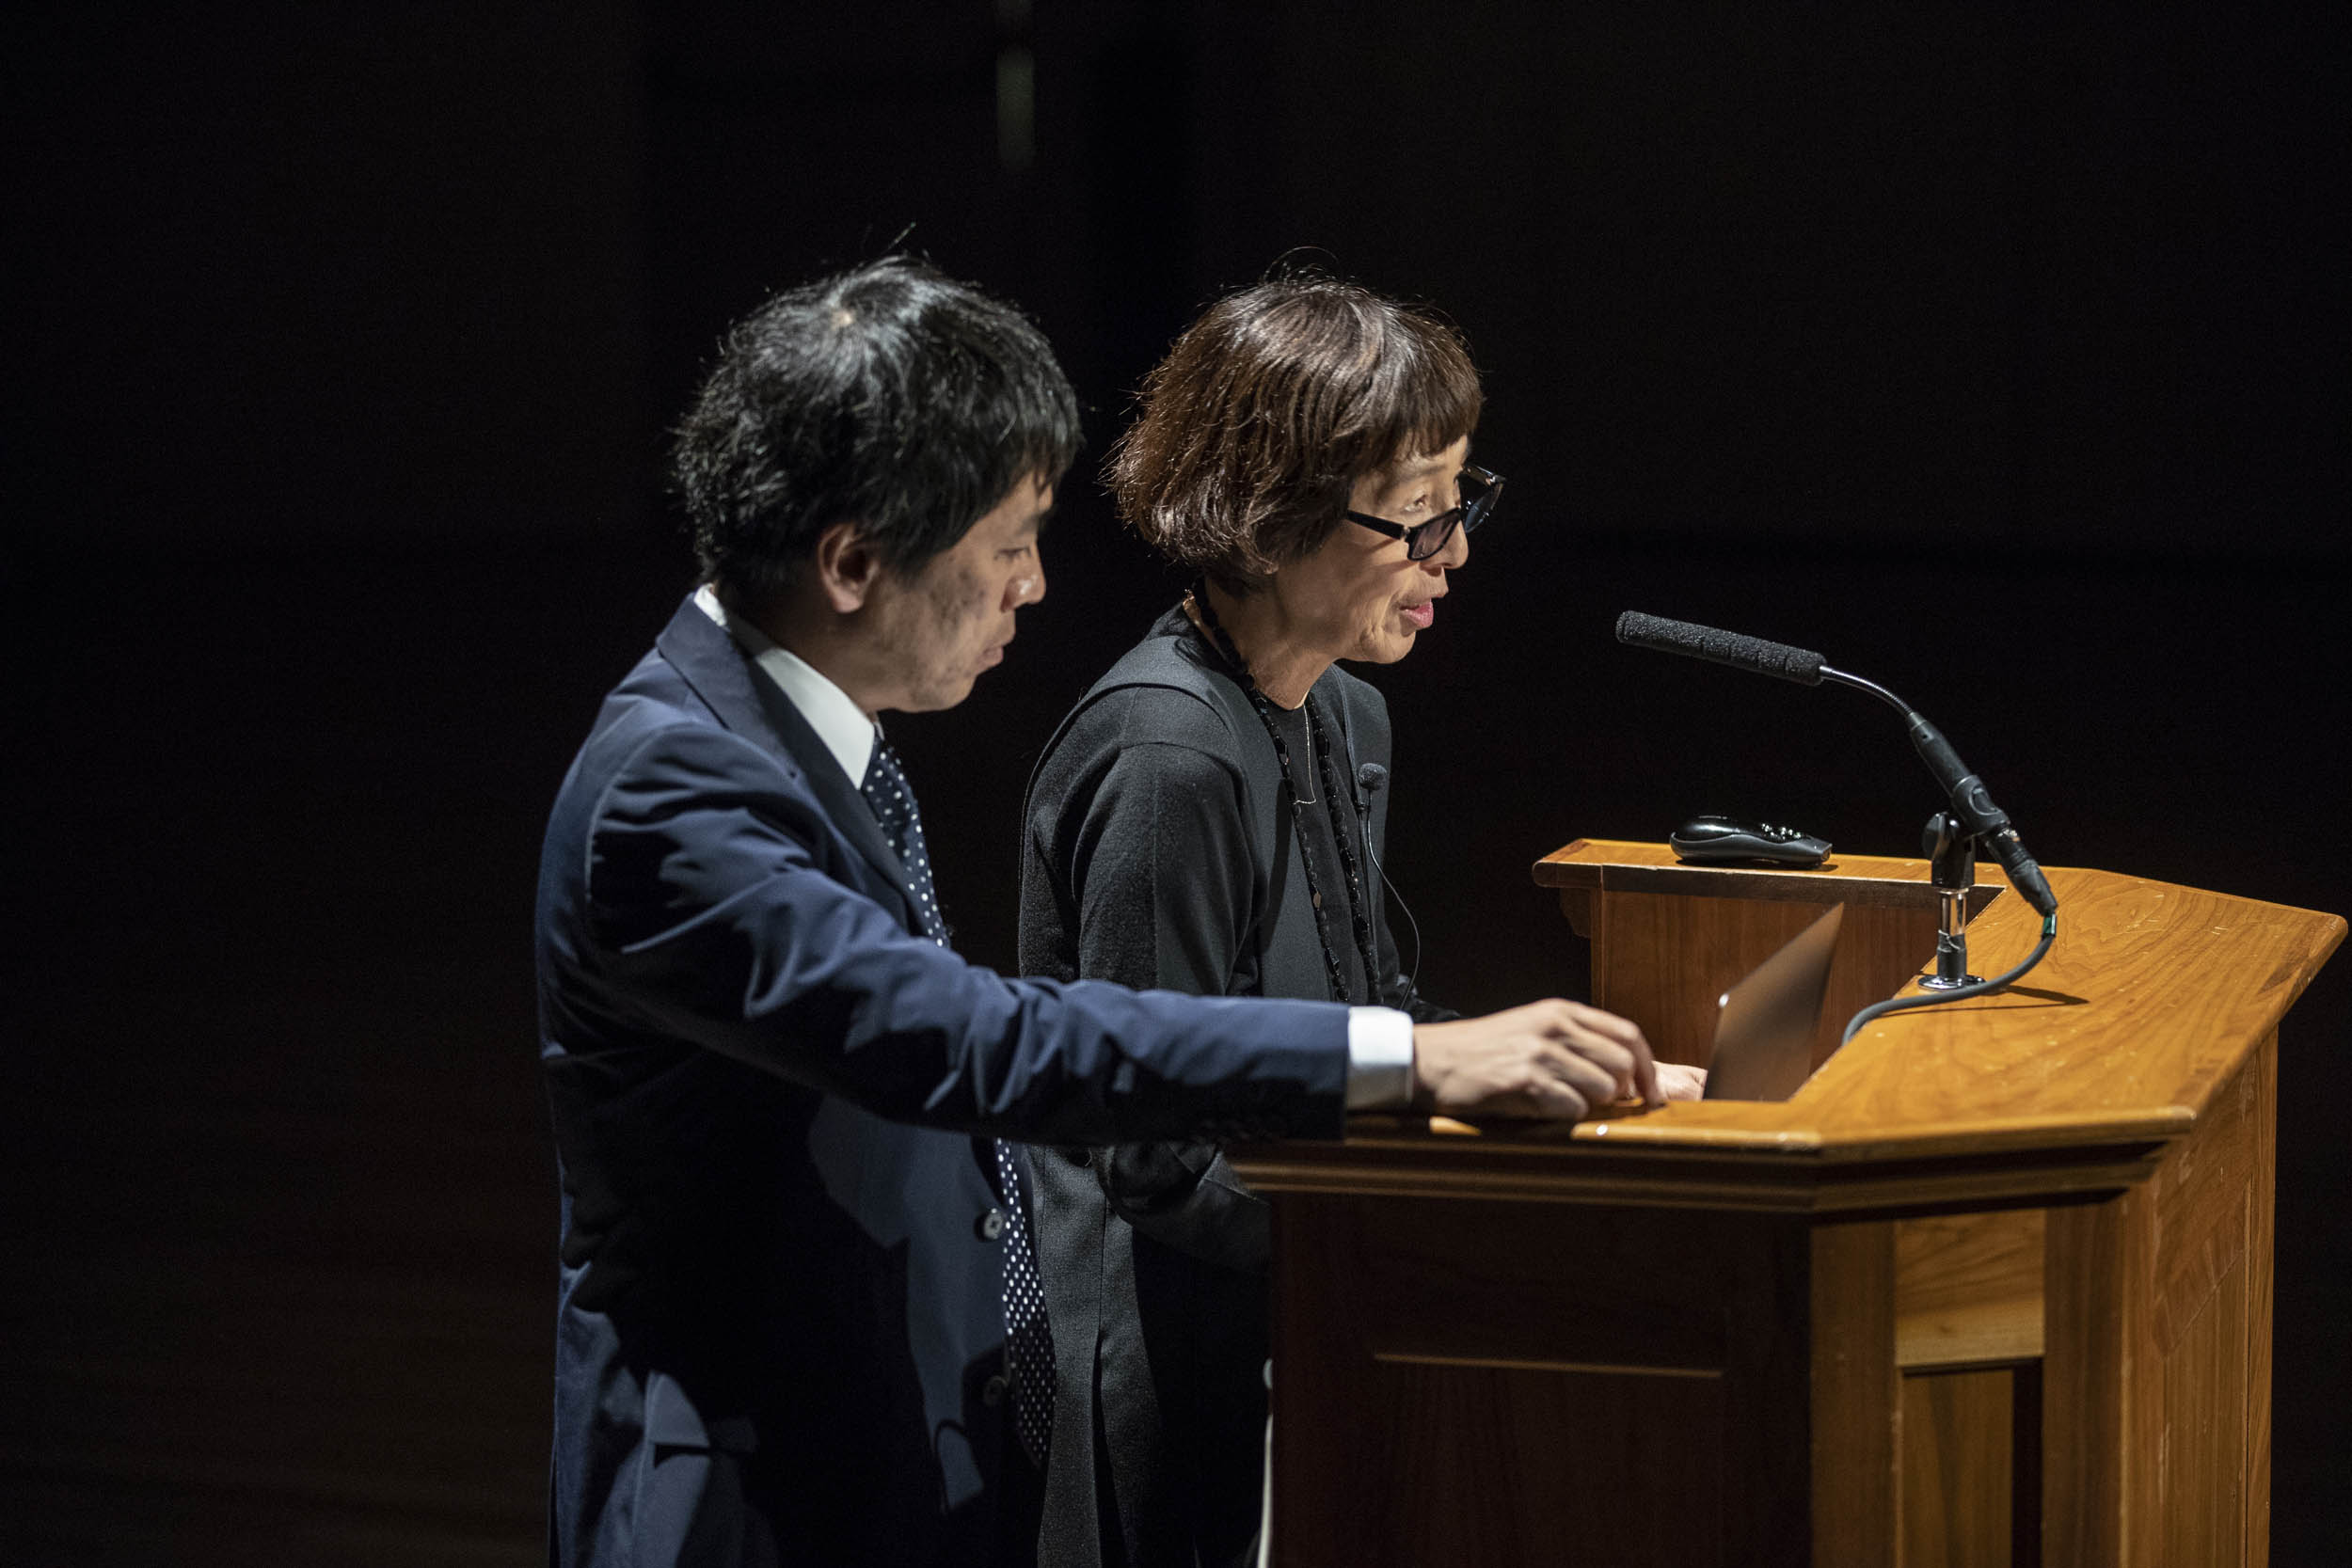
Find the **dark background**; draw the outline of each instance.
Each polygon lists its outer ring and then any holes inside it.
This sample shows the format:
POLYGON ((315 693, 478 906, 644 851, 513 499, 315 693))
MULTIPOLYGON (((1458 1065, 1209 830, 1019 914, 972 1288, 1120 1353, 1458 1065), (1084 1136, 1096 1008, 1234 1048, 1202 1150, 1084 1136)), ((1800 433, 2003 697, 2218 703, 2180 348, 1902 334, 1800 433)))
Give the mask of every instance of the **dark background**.
MULTIPOLYGON (((963 708, 893 724, 925 800, 944 897, 973 957, 1010 966, 1014 816, 1026 764, 1062 709, 1171 596, 1171 581, 1110 518, 1093 476, 1137 378, 1198 306, 1292 250, 1455 317, 1490 378, 1480 454, 1512 491, 1414 658, 1374 673, 1399 721, 1392 864, 1426 935, 1425 987, 1470 1008, 1574 987, 1579 958, 1527 863, 1578 834, 1649 838, 1710 807, 1800 823, 1855 851, 1907 853, 1935 798, 1889 714, 1854 693, 1795 689, 1616 647, 1609 624, 1629 606, 1804 643, 1918 703, 1988 778, 2043 858, 2343 911, 2346 432, 2342 246, 2344 55, 2319 24, 2198 6, 1574 5, 1091 3, 456 5, 37 5, 4 24, 9 182, 6 479, 12 941, 0 1154, 0 1538, 26 1563, 526 1563, 539 1553, 553 1279, 554 1174, 534 1067, 528 928, 540 819, 598 697, 646 644, 692 575, 662 483, 663 437, 722 327, 773 289, 904 244, 1030 308, 1064 352, 1091 435, 1047 545, 1052 596, 963 708)), ((2335 1156, 2352 986, 2343 959, 2310 990, 2282 1038, 2274 1500, 2278 1561, 2344 1560, 2348 1218, 2335 1156)))

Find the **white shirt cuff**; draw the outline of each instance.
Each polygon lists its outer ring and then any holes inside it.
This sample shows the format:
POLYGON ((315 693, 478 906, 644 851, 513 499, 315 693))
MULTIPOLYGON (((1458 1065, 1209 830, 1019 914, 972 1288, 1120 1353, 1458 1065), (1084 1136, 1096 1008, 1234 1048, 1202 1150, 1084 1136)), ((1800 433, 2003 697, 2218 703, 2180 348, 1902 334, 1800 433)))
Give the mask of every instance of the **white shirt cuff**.
POLYGON ((1349 1062, 1345 1103, 1349 1111, 1404 1109, 1410 1103, 1413 1083, 1413 1021, 1403 1011, 1378 1006, 1355 1006, 1350 1009, 1348 1035, 1349 1062))

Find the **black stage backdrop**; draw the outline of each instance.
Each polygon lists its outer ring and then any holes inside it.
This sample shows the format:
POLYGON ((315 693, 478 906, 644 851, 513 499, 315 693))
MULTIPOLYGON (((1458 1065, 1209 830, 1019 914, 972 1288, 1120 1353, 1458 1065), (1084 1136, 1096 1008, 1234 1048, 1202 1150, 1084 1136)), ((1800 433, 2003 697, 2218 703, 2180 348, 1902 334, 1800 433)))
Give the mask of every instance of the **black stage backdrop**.
MULTIPOLYGON (((1481 8, 988 0, 818 8, 593 0, 560 6, 34 5, 5 24, 12 180, 7 449, 12 930, 0 1193, 14 1258, 0 1309, 0 1537, 26 1562, 523 1563, 539 1558, 556 1205, 533 1059, 528 925, 540 816, 600 693, 639 653, 691 578, 661 478, 663 437, 722 327, 771 289, 904 244, 1027 305, 1061 348, 1089 408, 1089 443, 1047 544, 1051 596, 963 708, 893 725, 925 800, 944 896, 969 954, 1011 964, 1015 811, 1029 759, 1065 706, 1174 591, 1108 513, 1093 475, 1136 379, 1200 304, 1294 251, 1459 320, 1490 378, 1479 452, 1513 487, 1418 653, 1375 678, 1399 719, 1392 870, 1421 921, 1431 992, 1476 1009, 1580 986, 1579 957, 1527 864, 1577 834, 1653 838, 1704 808, 1801 823, 1852 851, 1908 853, 1934 796, 1889 715, 1856 694, 1804 690, 1616 647, 1610 623, 1631 607, 1814 646, 1919 703, 1990 781, 2042 856, 2342 911, 2346 444, 2343 270, 2320 236, 2344 175, 2336 41, 2314 24, 2182 4, 2112 8, 1499 4, 1481 8)), ((2282 1041, 2274 1509, 2278 1561, 2343 1560, 2348 1219, 2336 1161, 2352 974, 2344 958, 2311 990, 2282 1041)))

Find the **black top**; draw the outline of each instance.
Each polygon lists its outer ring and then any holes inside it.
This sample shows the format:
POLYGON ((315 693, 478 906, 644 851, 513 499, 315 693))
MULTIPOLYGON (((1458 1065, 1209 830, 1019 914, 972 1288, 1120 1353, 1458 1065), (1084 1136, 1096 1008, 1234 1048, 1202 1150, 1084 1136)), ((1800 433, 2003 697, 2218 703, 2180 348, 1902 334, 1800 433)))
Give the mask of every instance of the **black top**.
POLYGON ((1025 808, 1019 955, 1023 973, 1060 979, 1095 978, 1196 992, 1332 1000, 1294 835, 1303 833, 1326 901, 1325 930, 1354 1001, 1424 1009, 1406 994, 1372 858, 1383 843, 1388 794, 1363 792, 1357 772, 1364 763, 1388 764, 1390 728, 1385 705, 1373 688, 1334 666, 1316 682, 1309 696, 1332 740, 1332 780, 1317 769, 1303 710, 1272 710, 1307 802, 1294 813, 1266 728, 1223 663, 1175 608, 1079 702, 1040 758, 1025 808), (1324 792, 1336 783, 1342 809, 1384 974, 1376 990, 1366 982, 1343 891, 1346 883, 1324 792))
MULTIPOLYGON (((1032 827, 1041 832, 1076 916, 1074 932, 1066 926, 1065 900, 1023 899, 1023 972, 1205 994, 1261 993, 1252 942, 1252 884, 1263 873, 1247 821, 1243 759, 1232 754, 1225 730, 1193 697, 1148 685, 1115 689, 1077 711, 1041 769, 1031 801, 1032 827)), ((1311 884, 1325 901, 1322 933, 1339 962, 1346 995, 1332 996, 1312 928, 1296 933, 1313 946, 1318 984, 1281 987, 1303 999, 1375 1003, 1350 918, 1348 884, 1327 800, 1328 782, 1346 789, 1352 776, 1319 777, 1305 708, 1270 711, 1291 762, 1291 786, 1275 768, 1255 782, 1279 802, 1301 797, 1284 824, 1312 861, 1311 884)), ((1359 834, 1361 819, 1349 792, 1341 796, 1343 818, 1359 834)), ((1336 722, 1328 693, 1311 697, 1326 726, 1336 722)), ((1353 847, 1359 879, 1364 871, 1360 840, 1353 847)))
MULTIPOLYGON (((1235 681, 1178 608, 1080 702, 1040 760, 1025 811, 1020 958, 1024 974, 1203 992, 1330 999, 1330 984, 1298 858, 1312 855, 1327 938, 1353 1002, 1405 1006, 1419 1019, 1452 1016, 1407 995, 1365 848, 1380 845, 1387 796, 1359 790, 1357 768, 1390 761, 1386 707, 1373 688, 1333 667, 1309 694, 1332 744, 1331 778, 1318 769, 1303 710, 1275 711, 1295 782, 1312 791, 1294 811, 1266 728, 1235 681), (1336 783, 1359 876, 1386 983, 1368 983, 1343 891, 1347 885, 1326 793, 1336 783)), ((1212 1143, 1033 1151, 1041 1256, 1059 1382, 1041 1562, 1049 1568, 1252 1561, 1260 1508, 1265 1404, 1267 1212, 1212 1143)))

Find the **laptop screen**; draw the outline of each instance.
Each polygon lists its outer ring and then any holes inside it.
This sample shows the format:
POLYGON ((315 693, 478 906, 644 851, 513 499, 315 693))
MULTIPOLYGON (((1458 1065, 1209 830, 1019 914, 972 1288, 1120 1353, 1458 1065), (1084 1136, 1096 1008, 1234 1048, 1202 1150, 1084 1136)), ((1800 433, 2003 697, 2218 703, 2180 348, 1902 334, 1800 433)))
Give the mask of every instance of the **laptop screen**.
POLYGON ((1788 1099, 1811 1076, 1813 1043, 1843 915, 1843 904, 1833 906, 1722 996, 1705 1096, 1708 1100, 1776 1101, 1788 1099))

